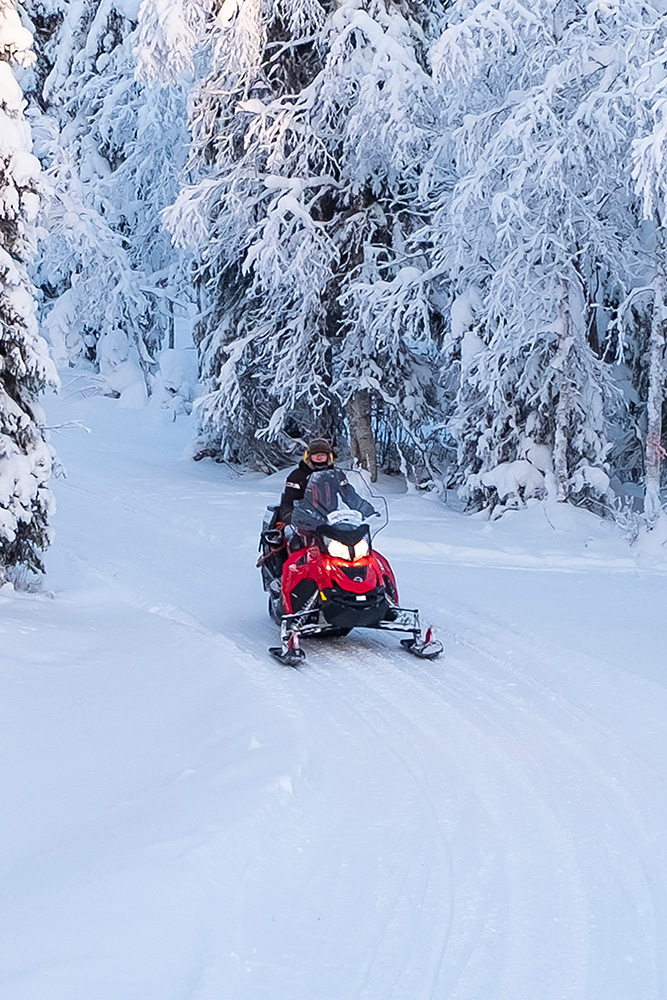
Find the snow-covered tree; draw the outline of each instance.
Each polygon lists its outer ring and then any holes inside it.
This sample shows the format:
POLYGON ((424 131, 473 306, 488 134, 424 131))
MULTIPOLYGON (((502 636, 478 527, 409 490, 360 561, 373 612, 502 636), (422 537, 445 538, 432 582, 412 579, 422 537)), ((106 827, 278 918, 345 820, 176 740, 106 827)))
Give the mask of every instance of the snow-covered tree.
POLYGON ((175 251, 160 219, 160 211, 173 200, 185 153, 185 95, 180 89, 154 90, 135 80, 135 48, 138 5, 114 2, 70 4, 55 0, 60 15, 56 19, 42 0, 30 0, 27 7, 35 23, 49 27, 52 33, 43 44, 39 98, 46 111, 35 127, 37 148, 52 188, 42 225, 50 232, 40 258, 37 279, 44 292, 44 327, 59 363, 83 361, 102 371, 114 389, 121 391, 141 373, 149 392, 155 367, 155 352, 172 330, 174 305, 185 293, 184 256, 175 251))
MULTIPOLYGON (((183 65, 190 65, 197 40, 208 50, 209 72, 200 79, 191 97, 191 184, 185 186, 167 216, 178 243, 194 249, 198 262, 201 315, 197 334, 206 393, 200 408, 204 443, 231 459, 251 459, 261 449, 265 457, 292 449, 292 440, 313 432, 336 434, 348 419, 354 455, 373 471, 376 463, 372 422, 382 420, 394 428, 396 445, 410 439, 417 455, 423 446, 422 429, 433 417, 436 392, 427 361, 433 350, 429 285, 418 280, 425 260, 406 261, 406 242, 418 223, 417 188, 434 111, 424 54, 439 4, 298 2, 258 3, 229 1, 204 31, 205 17, 190 19, 200 30, 185 34, 192 45, 181 53, 183 65)), ((187 5, 178 8, 175 25, 186 24, 187 5)), ((141 8, 153 17, 163 8, 152 3, 141 8)), ((157 38, 169 48, 167 26, 157 38)), ((156 66, 149 51, 144 64, 156 66)))
POLYGON ((665 392, 667 336, 667 240, 665 236, 667 215, 667 18, 653 8, 651 21, 639 25, 635 63, 640 78, 634 92, 644 113, 634 144, 634 177, 641 200, 643 217, 651 224, 651 245, 653 265, 651 325, 648 346, 645 453, 645 515, 649 527, 653 527, 662 511, 661 484, 663 461, 667 454, 663 441, 663 413, 665 405, 665 392))
POLYGON ((608 444, 605 417, 616 396, 609 368, 602 360, 590 327, 599 303, 592 296, 593 277, 602 270, 607 277, 606 295, 618 300, 635 281, 636 233, 628 162, 635 121, 634 101, 628 89, 627 48, 634 40, 635 23, 614 4, 536 1, 525 7, 510 0, 475 3, 456 4, 448 26, 432 53, 443 102, 443 138, 433 171, 436 262, 466 302, 473 289, 478 301, 470 322, 453 330, 453 346, 464 355, 458 405, 450 426, 457 440, 464 494, 477 506, 553 493, 558 499, 605 500, 608 489, 608 444), (438 184, 438 168, 446 173, 454 162, 457 174, 454 185, 438 184))
POLYGON ((32 155, 30 128, 24 116, 24 99, 10 64, 29 64, 32 60, 30 33, 20 23, 15 4, 9 0, 0 0, 0 584, 5 583, 18 566, 36 572, 42 569, 40 553, 49 542, 48 516, 53 506, 48 484, 52 471, 53 453, 45 438, 42 413, 36 400, 48 384, 55 385, 57 378, 44 341, 38 334, 34 294, 25 265, 35 250, 35 225, 40 193, 39 161, 32 155))

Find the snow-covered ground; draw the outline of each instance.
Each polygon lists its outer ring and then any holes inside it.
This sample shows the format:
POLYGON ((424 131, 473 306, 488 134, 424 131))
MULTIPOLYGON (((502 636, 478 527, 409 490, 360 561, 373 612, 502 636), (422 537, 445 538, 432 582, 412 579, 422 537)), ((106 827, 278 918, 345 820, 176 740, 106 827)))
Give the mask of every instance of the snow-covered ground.
POLYGON ((262 508, 278 495, 283 477, 236 476, 224 466, 189 460, 190 421, 127 408, 104 397, 83 398, 66 391, 46 408, 51 423, 84 422, 53 433, 68 478, 57 482, 58 511, 44 594, 0 593, 0 681, 2 690, 0 997, 5 1000, 664 1000, 667 995, 667 673, 666 660, 667 552, 635 553, 615 527, 578 510, 539 506, 492 523, 466 517, 432 497, 404 493, 398 481, 385 481, 392 521, 377 541, 396 569, 402 598, 438 626, 446 655, 432 664, 412 659, 391 636, 358 635, 308 645, 309 663, 301 672, 278 666, 265 652, 275 637, 254 563, 262 508))

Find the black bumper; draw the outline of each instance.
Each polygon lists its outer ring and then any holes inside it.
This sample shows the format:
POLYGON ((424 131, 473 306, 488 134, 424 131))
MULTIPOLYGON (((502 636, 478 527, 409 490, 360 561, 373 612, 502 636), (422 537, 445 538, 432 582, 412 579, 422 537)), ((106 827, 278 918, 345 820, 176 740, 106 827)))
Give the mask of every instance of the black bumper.
POLYGON ((363 595, 356 595, 341 591, 333 590, 326 590, 320 594, 320 610, 323 617, 331 627, 350 629, 376 626, 382 621, 388 619, 390 607, 383 590, 363 595))

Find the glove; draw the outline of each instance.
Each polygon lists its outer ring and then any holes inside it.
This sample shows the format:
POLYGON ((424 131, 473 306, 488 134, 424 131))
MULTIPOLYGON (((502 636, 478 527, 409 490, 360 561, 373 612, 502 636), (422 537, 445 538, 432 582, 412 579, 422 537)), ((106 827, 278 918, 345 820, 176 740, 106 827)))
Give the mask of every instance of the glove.
POLYGON ((374 509, 372 509, 368 516, 371 517, 380 517, 383 515, 378 511, 374 509))

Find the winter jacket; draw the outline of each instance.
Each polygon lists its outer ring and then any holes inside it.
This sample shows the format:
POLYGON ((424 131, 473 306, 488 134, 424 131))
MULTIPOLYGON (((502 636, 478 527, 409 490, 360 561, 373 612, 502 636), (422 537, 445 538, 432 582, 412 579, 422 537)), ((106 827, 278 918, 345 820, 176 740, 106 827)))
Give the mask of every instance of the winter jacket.
MULTIPOLYGON (((277 520, 286 524, 291 522, 294 502, 303 498, 310 477, 314 471, 323 471, 314 469, 302 460, 297 468, 289 474, 280 503, 277 520)), ((340 494, 347 505, 358 510, 365 518, 375 513, 373 506, 361 497, 348 482, 341 472, 340 494)))
POLYGON ((315 470, 302 459, 298 467, 291 472, 288 476, 281 499, 277 519, 285 524, 290 523, 293 509, 294 502, 303 498, 310 476, 315 470))

